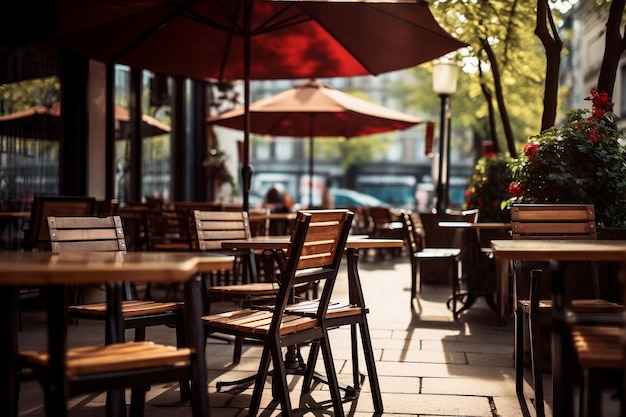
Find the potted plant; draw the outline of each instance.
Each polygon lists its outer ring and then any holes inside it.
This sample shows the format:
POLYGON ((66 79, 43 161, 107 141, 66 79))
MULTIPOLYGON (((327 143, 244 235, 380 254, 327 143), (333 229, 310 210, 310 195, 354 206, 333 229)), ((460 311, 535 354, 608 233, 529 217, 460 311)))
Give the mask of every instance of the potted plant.
POLYGON ((484 222, 508 222, 510 218, 508 210, 502 206, 502 202, 507 200, 511 197, 507 189, 512 180, 512 175, 510 165, 513 160, 508 154, 500 154, 490 153, 479 159, 474 167, 466 193, 465 208, 470 209, 479 208, 479 214, 478 220, 484 222))
POLYGON ((592 101, 592 109, 574 109, 570 111, 564 125, 559 128, 553 127, 538 135, 530 137, 519 156, 511 163, 513 179, 509 187, 511 197, 503 204, 507 206, 514 203, 594 203, 598 227, 626 228, 626 155, 621 141, 625 138, 616 125, 617 116, 612 112, 612 103, 608 94, 591 89, 591 95, 585 99, 592 101))

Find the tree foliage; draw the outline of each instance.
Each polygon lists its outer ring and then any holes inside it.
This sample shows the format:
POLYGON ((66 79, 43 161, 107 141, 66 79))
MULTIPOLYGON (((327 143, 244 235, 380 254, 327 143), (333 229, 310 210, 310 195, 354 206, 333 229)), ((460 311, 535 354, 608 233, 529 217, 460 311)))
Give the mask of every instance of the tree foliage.
MULTIPOLYGON (((512 142, 506 144, 498 143, 500 149, 515 153, 515 147, 524 143, 527 137, 539 133, 545 74, 545 53, 539 41, 533 34, 535 19, 535 3, 517 0, 502 0, 497 2, 460 0, 440 0, 432 2, 431 9, 436 18, 444 28, 469 44, 469 48, 457 55, 462 67, 458 90, 453 97, 453 148, 460 145, 454 138, 460 138, 465 144, 474 133, 485 140, 500 140, 508 135, 512 142), (494 98, 494 108, 496 112, 496 133, 491 132, 489 120, 489 106, 482 91, 486 88, 494 94, 496 90, 492 63, 484 49, 487 45, 493 53, 492 59, 496 59, 500 74, 501 98, 497 106, 494 98), (502 114, 508 115, 511 130, 507 133, 502 122, 502 114), (458 131, 458 127, 469 129, 470 133, 458 131)), ((430 65, 424 65, 414 71, 422 77, 421 87, 415 86, 412 100, 417 108, 435 119, 438 106, 430 85, 430 65)))

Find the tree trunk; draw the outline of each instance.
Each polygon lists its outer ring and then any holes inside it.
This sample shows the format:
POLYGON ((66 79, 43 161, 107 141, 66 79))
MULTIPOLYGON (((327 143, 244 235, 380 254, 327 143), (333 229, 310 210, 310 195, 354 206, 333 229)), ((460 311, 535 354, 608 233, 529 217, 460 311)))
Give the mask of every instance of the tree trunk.
POLYGON ((489 134, 491 138, 494 148, 494 152, 498 154, 502 151, 499 144, 498 137, 496 128, 495 115, 495 110, 493 104, 493 100, 492 93, 485 81, 481 66, 479 64, 479 72, 480 84, 483 95, 484 96, 488 106, 488 120, 489 134))
POLYGON ((597 85, 597 90, 605 92, 612 98, 617 71, 621 54, 626 48, 626 40, 621 36, 620 31, 621 19, 625 8, 626 0, 612 0, 606 26, 606 36, 605 49, 597 85))
POLYGON ((551 11, 548 5, 548 0, 537 0, 537 19, 535 31, 536 36, 540 39, 546 52, 546 70, 543 102, 544 106, 540 131, 542 132, 555 125, 558 95, 560 61, 560 57, 563 44, 558 35, 551 11), (548 22, 550 27, 548 29, 548 22))
POLYGON ((496 98, 501 117, 506 140, 510 155, 513 159, 517 157, 517 151, 515 146, 515 142, 510 121, 504 100, 503 95, 501 80, 499 69, 495 55, 487 39, 481 39, 481 44, 487 55, 490 63, 494 79, 494 83, 496 98))

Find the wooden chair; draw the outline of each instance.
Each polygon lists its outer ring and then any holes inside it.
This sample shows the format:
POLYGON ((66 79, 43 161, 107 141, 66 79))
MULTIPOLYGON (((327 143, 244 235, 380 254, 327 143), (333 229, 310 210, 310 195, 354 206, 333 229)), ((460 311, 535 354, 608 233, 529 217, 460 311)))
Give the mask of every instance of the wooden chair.
POLYGON ((93 197, 36 195, 33 200, 28 236, 26 240, 25 245, 27 250, 50 250, 50 238, 47 220, 48 216, 86 216, 94 214, 96 199, 93 197))
MULTIPOLYGON (((48 227, 50 234, 51 249, 54 253, 73 251, 100 251, 104 252, 117 251, 126 252, 124 232, 120 216, 96 217, 87 216, 75 217, 48 217, 48 227)), ((122 306, 122 317, 124 329, 135 329, 135 342, 140 343, 146 341, 146 328, 151 326, 164 325, 176 328, 176 335, 177 347, 182 348, 185 344, 185 335, 183 329, 184 320, 183 313, 183 303, 177 302, 165 302, 143 301, 132 299, 132 293, 128 285, 124 284, 124 300, 122 306)), ((77 319, 98 320, 102 321, 107 320, 107 312, 106 303, 92 303, 94 304, 71 305, 68 310, 69 317, 77 319)), ((189 393, 188 379, 181 379, 181 401, 189 400, 189 393)), ((136 413, 143 413, 143 402, 140 398, 132 403, 141 407, 136 413)), ((107 332, 106 342, 110 342, 111 336, 107 332)), ((124 340, 123 332, 119 336, 124 340)), ((108 287, 107 291, 115 290, 108 287)))
MULTIPOLYGON (((372 231, 369 235, 374 238, 388 238, 403 239, 404 235, 403 228, 403 222, 394 215, 389 207, 371 207, 369 210, 373 227, 372 231)), ((399 256, 397 248, 386 250, 393 256, 399 256)), ((382 255, 383 251, 379 251, 376 255, 382 255)))
POLYGON ((220 202, 216 201, 175 201, 174 204, 174 210, 183 210, 188 212, 191 217, 194 210, 209 211, 224 211, 224 204, 220 202))
MULTIPOLYGON (((205 327, 209 331, 217 331, 258 340, 263 343, 263 350, 249 410, 249 416, 257 416, 270 361, 273 361, 273 393, 279 398, 283 415, 292 416, 292 410, 286 376, 286 370, 281 348, 312 342, 320 344, 335 416, 343 417, 343 408, 329 342, 327 317, 330 300, 351 225, 352 213, 346 210, 324 210, 298 213, 290 244, 285 255, 280 278, 280 289, 274 305, 268 308, 250 308, 202 317, 205 327), (292 296, 295 286, 299 283, 309 283, 323 281, 323 289, 316 309, 313 313, 300 311, 297 307, 291 308, 292 296)), ((307 372, 312 374, 314 370, 310 366, 307 372)))
MULTIPOLYGON (((68 196, 44 195, 35 195, 33 200, 28 228, 28 230, 25 234, 24 246, 25 250, 35 250, 50 251, 50 242, 47 218, 49 216, 78 216, 93 215, 96 201, 94 197, 68 196)), ((21 288, 21 298, 31 298, 40 296, 40 288, 21 288)), ((77 303, 81 302, 81 290, 72 286, 72 302, 77 303)))
POLYGON ((445 265, 448 271, 448 278, 452 285, 452 295, 449 301, 453 314, 454 320, 458 319, 457 300, 457 296, 460 292, 460 279, 461 249, 457 248, 425 248, 425 233, 418 213, 414 212, 406 212, 402 214, 404 225, 404 238, 407 246, 411 264, 411 296, 410 301, 411 309, 414 308, 413 300, 417 298, 417 293, 422 291, 421 268, 422 264, 428 262, 437 262, 445 265))
MULTIPOLYGON (((542 372, 543 365, 542 342, 540 324, 551 322, 551 300, 544 297, 540 285, 549 275, 548 265, 540 263, 516 262, 514 264, 515 272, 516 313, 515 334, 516 390, 521 405, 526 408, 526 402, 523 391, 524 379, 523 369, 524 357, 524 326, 528 327, 533 388, 535 393, 535 408, 538 416, 544 416, 542 372), (523 279, 527 276, 528 280, 523 279)), ((594 206, 582 204, 516 204, 511 209, 511 221, 512 239, 572 239, 593 240, 597 239, 594 206)), ((572 300, 572 310, 576 312, 598 313, 617 312, 621 311, 622 307, 614 303, 597 298, 597 270, 595 265, 589 265, 590 269, 581 271, 581 267, 577 266, 578 272, 584 274, 584 281, 592 283, 593 298, 576 299, 572 300)))
MULTIPOLYGON (((187 210, 179 210, 147 209, 142 212, 143 218, 143 238, 146 251, 165 252, 188 252, 196 250, 196 240, 191 217, 187 210)), ((175 283, 173 284, 162 284, 160 287, 165 289, 164 299, 168 300, 181 299, 180 295, 181 285, 175 283)), ((150 300, 154 299, 153 288, 153 284, 147 284, 143 299, 150 300)))
POLYGON ((101 217, 117 215, 119 209, 120 203, 118 199, 104 199, 102 200, 96 200, 94 208, 94 214, 101 217))
POLYGON ((158 210, 147 210, 143 211, 144 230, 146 246, 147 251, 181 251, 187 252, 195 250, 195 235, 191 218, 186 210, 158 210))

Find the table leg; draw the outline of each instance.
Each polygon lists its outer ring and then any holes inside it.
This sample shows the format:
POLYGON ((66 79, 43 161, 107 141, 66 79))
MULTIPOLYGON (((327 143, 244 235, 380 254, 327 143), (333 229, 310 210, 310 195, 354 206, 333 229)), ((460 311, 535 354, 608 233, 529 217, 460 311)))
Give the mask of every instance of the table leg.
POLYGON ((510 310, 509 301, 509 261, 506 259, 498 259, 496 262, 496 281, 497 303, 497 317, 499 325, 504 325, 507 323, 510 310))
POLYGON ((203 309, 201 286, 201 277, 198 274, 186 282, 185 287, 185 327, 188 346, 192 348, 193 352, 191 358, 192 362, 191 389, 191 401, 194 406, 194 417, 205 417, 210 415, 209 410, 209 403, 207 387, 207 371, 205 355, 206 340, 201 320, 203 309))
POLYGON ((17 417, 18 413, 18 385, 19 387, 17 362, 18 352, 18 329, 19 307, 19 289, 16 287, 5 287, 0 290, 0 313, 5 323, 4 327, 9 333, 0 345, 0 357, 4 358, 0 363, 0 373, 3 379, 0 389, 0 398, 1 410, 0 414, 10 417, 17 417))
MULTIPOLYGON (((118 283, 110 283, 106 285, 106 292, 107 314, 105 322, 105 344, 125 342, 122 309, 122 305, 123 291, 122 284, 118 283)), ((108 390, 106 402, 107 415, 126 415, 125 394, 123 390, 108 390)))
POLYGON ((67 313, 67 290, 65 286, 49 286, 46 290, 47 298, 46 296, 48 328, 48 345, 50 382, 45 384, 44 393, 46 407, 46 415, 53 416, 64 417, 68 415, 67 408, 68 397, 69 395, 65 378, 66 358, 65 354, 67 346, 67 326, 68 322, 67 313))
POLYGON ((553 280, 552 299, 553 303, 552 312, 552 367, 553 389, 553 416, 558 417, 573 416, 573 392, 572 373, 573 353, 571 347, 571 338, 566 321, 566 307, 569 303, 568 290, 565 280, 564 272, 560 263, 553 261, 550 266, 553 280))
MULTIPOLYGON (((358 270, 358 265, 359 251, 355 248, 348 248, 347 253, 348 261, 347 265, 348 269, 349 295, 350 303, 361 307, 363 316, 359 325, 366 364, 368 364, 368 376, 375 410, 378 414, 383 412, 383 405, 373 351, 366 314, 366 307, 358 270)), ((355 342, 355 325, 351 325, 352 329, 353 345, 355 342)), ((360 376, 354 375, 355 381, 360 376)), ((355 372, 358 373, 358 367, 355 367, 355 372)), ((352 362, 357 362, 355 357, 352 362)))

